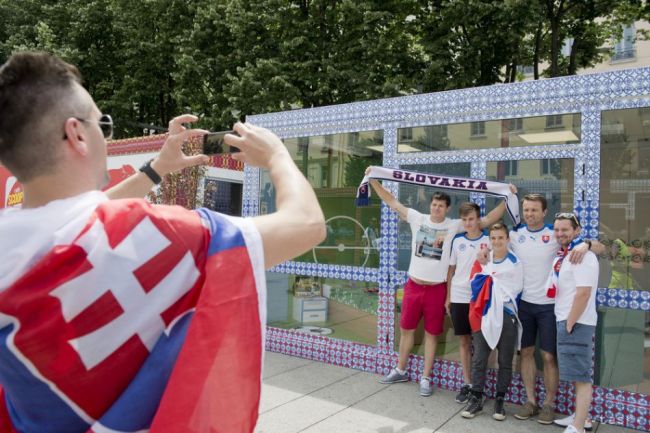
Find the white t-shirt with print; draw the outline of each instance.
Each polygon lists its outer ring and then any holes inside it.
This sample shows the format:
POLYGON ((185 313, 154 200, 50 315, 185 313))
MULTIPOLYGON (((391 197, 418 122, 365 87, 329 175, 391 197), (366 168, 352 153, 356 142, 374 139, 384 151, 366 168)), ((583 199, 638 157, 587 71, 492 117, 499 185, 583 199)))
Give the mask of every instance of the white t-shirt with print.
POLYGON ((430 215, 408 208, 407 221, 410 226, 412 234, 412 242, 411 257, 408 275, 421 280, 432 283, 446 282, 447 277, 451 244, 452 239, 461 228, 461 220, 445 218, 442 223, 433 223, 430 219, 430 215))
POLYGON ((467 231, 456 235, 452 240, 450 260, 449 264, 456 267, 451 283, 450 301, 453 303, 469 303, 471 298, 471 292, 470 275, 473 264, 476 260, 478 251, 484 248, 490 248, 490 244, 489 237, 487 232, 483 232, 477 237, 473 239, 468 237, 467 231))
POLYGON ((593 252, 589 251, 580 264, 571 264, 567 257, 563 260, 558 277, 557 290, 555 301, 555 313, 557 321, 567 320, 569 314, 574 301, 577 287, 590 287, 591 291, 587 306, 577 322, 582 324, 595 326, 597 322, 596 299, 596 295, 599 272, 599 266, 597 258, 593 252))
POLYGON ((525 225, 519 225, 510 231, 510 248, 521 261, 523 265, 524 275, 524 284, 521 300, 535 304, 553 304, 556 300, 547 296, 547 281, 550 270, 559 248, 551 225, 545 225, 539 230, 532 231, 525 225))

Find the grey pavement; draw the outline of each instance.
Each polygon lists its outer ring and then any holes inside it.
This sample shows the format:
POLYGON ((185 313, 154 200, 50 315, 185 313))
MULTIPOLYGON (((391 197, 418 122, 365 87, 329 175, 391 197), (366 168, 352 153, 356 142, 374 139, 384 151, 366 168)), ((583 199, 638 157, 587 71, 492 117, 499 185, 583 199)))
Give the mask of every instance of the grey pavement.
MULTIPOLYGON (((501 421, 492 420, 493 400, 487 400, 483 413, 470 420, 462 418, 460 414, 463 406, 454 402, 454 393, 436 388, 432 397, 419 397, 417 384, 409 382, 392 385, 383 385, 378 382, 381 376, 373 374, 266 351, 265 358, 259 420, 255 432, 260 433, 371 433, 430 433, 434 432, 449 433, 517 432, 534 433, 562 433, 563 429, 556 426, 544 426, 533 420, 521 421, 514 418, 517 405, 506 404, 507 420, 501 421)), ((593 431, 599 433, 633 433, 633 430, 602 424, 596 424, 593 431)))

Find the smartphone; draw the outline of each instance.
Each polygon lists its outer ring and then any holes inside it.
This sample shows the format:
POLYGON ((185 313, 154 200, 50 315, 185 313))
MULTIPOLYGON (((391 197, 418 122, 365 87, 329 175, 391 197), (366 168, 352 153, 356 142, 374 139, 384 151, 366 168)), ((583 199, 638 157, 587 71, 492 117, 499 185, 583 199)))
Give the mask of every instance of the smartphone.
POLYGON ((231 130, 227 131, 214 132, 210 133, 203 136, 203 154, 208 155, 212 155, 228 153, 233 153, 240 152, 238 148, 227 145, 224 141, 224 135, 229 134, 239 135, 235 132, 231 130))

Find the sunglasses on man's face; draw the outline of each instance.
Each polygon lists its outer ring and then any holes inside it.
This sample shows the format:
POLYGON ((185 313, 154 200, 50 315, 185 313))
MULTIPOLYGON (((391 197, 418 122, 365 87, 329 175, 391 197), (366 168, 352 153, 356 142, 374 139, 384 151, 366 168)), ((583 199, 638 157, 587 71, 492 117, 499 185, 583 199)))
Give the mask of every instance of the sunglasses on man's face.
POLYGON ((558 219, 573 220, 577 226, 581 226, 581 225, 575 214, 570 212, 560 212, 555 214, 555 219, 558 219))
MULTIPOLYGON (((113 121, 110 115, 102 114, 97 122, 99 126, 105 139, 111 139, 113 135, 113 125, 114 127, 113 121)), ((74 118, 82 122, 93 122, 89 119, 85 119, 76 117, 74 118)), ((64 133, 63 139, 67 139, 67 134, 64 133)))

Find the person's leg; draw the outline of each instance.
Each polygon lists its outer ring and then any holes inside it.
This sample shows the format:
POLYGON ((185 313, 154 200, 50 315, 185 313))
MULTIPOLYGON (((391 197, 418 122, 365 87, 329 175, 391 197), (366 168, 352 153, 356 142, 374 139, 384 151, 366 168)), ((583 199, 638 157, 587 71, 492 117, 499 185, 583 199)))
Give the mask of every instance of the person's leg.
POLYGON ((544 365, 544 382, 546 390, 546 396, 543 405, 548 405, 554 408, 554 403, 559 383, 559 371, 555 354, 544 351, 541 351, 544 365))
POLYGON ((463 373, 463 377, 466 384, 471 384, 471 363, 472 359, 471 354, 471 346, 472 342, 471 335, 460 335, 459 337, 460 345, 459 350, 463 373))
POLYGON ((474 352, 472 358, 471 380, 472 386, 472 393, 475 395, 482 395, 485 383, 488 359, 491 352, 491 350, 484 337, 481 331, 479 331, 472 334, 472 341, 474 352))
POLYGON ((406 329, 400 328, 400 332, 401 334, 399 344, 399 355, 398 362, 397 366, 398 370, 405 371, 407 368, 409 356, 414 344, 414 339, 415 329, 406 329))
POLYGON ((580 432, 582 431, 588 416, 589 407, 590 407, 592 399, 592 384, 589 382, 575 382, 576 403, 575 406, 575 416, 573 422, 573 426, 580 432))
POLYGON ((511 382, 512 376, 513 362, 518 336, 516 319, 512 316, 504 313, 503 322, 503 326, 500 338, 497 345, 498 355, 497 391, 497 396, 501 396, 505 397, 511 382))
POLYGON ((535 314, 536 305, 521 300, 518 315, 522 326, 521 349, 520 353, 521 363, 521 369, 520 373, 525 388, 527 399, 526 403, 521 407, 515 415, 517 419, 525 420, 537 414, 539 411, 536 400, 535 389, 536 377, 537 369, 535 359, 535 347, 537 335, 537 320, 535 314))
POLYGON ((446 283, 427 286, 425 290, 423 310, 425 335, 425 349, 424 353, 425 363, 422 377, 430 377, 434 363, 435 352, 437 344, 437 336, 443 333, 444 327, 444 320, 446 311, 444 305, 446 298, 446 283))
MULTIPOLYGON (((553 409, 559 382, 559 371, 557 365, 556 351, 557 349, 557 332, 556 317, 554 311, 554 305, 548 305, 540 306, 540 310, 537 319, 541 353, 544 367, 544 382, 546 394, 543 406, 548 406, 553 409)), ((550 418, 547 423, 554 421, 550 418)))

